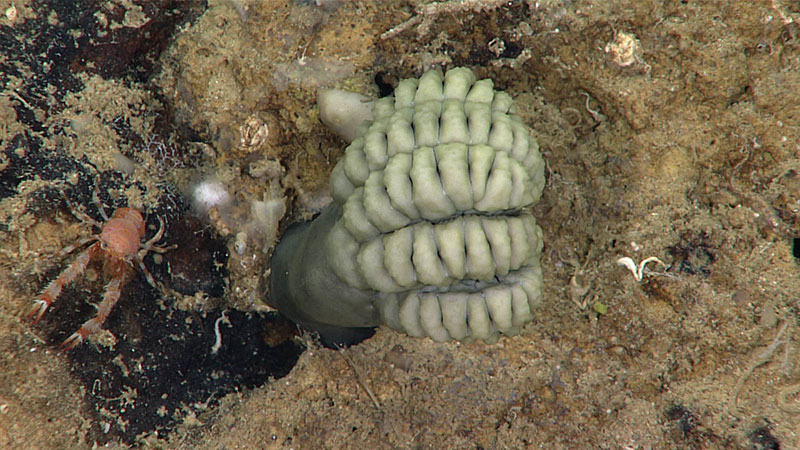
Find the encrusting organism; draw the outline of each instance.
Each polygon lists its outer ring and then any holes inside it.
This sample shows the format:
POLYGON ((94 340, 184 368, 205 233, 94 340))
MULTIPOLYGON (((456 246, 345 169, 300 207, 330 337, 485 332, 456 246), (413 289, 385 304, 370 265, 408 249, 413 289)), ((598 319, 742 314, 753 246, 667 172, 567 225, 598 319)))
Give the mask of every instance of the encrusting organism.
MULTIPOLYGON (((373 102, 370 119, 360 124, 355 131, 337 133, 355 136, 330 176, 330 187, 334 202, 313 221, 294 224, 283 235, 272 257, 269 302, 290 319, 310 330, 318 332, 326 345, 350 344, 361 340, 372 327, 382 324, 414 336, 427 336, 437 341, 481 339, 491 344, 502 334, 517 334, 541 302, 541 230, 528 209, 538 201, 545 183, 543 160, 531 131, 512 110, 512 98, 504 92, 494 90, 492 79, 478 80, 470 69, 456 67, 445 74, 431 70, 418 79, 400 81, 393 95, 373 102)), ((326 110, 320 116, 326 121, 326 110)))
POLYGON ((76 257, 74 261, 53 280, 46 287, 36 298, 28 316, 35 321, 39 320, 58 297, 64 287, 74 281, 78 275, 84 272, 91 260, 101 260, 103 264, 103 272, 110 279, 105 287, 103 299, 97 307, 97 315, 88 320, 60 345, 65 349, 70 349, 81 343, 90 335, 100 330, 121 295, 121 290, 128 279, 135 260, 152 286, 157 286, 142 260, 148 251, 160 253, 167 252, 168 248, 153 245, 163 237, 164 225, 160 219, 160 228, 152 238, 145 242, 141 242, 145 234, 145 222, 141 213, 136 209, 124 207, 115 210, 110 220, 100 206, 100 212, 105 222, 101 223, 83 214, 79 214, 80 219, 102 230, 98 233, 62 250, 62 254, 67 254, 84 245, 94 242, 76 257))

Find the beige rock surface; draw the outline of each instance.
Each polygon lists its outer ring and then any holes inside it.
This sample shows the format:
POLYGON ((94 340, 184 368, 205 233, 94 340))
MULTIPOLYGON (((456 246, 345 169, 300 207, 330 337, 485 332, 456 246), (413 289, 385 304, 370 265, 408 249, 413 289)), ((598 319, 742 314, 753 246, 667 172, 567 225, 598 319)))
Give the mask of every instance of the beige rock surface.
MULTIPOLYGON (((212 172, 230 185, 245 213, 253 201, 286 196, 290 217, 307 217, 324 196, 327 176, 345 145, 319 122, 314 98, 318 87, 337 87, 377 96, 379 88, 436 66, 468 66, 517 98, 520 114, 536 132, 547 164, 548 185, 535 214, 544 232, 545 307, 520 335, 491 345, 438 344, 381 330, 370 341, 340 352, 310 346, 288 377, 228 397, 162 439, 148 436, 139 444, 161 448, 752 448, 800 448, 800 370, 797 366, 797 305, 800 298, 800 265, 791 248, 800 233, 800 9, 790 1, 471 1, 447 3, 352 0, 324 8, 291 0, 211 1, 205 14, 181 31, 163 55, 155 89, 174 110, 176 121, 194 129, 213 152, 184 172, 135 171, 144 183, 162 178, 185 187, 196 174, 212 172), (640 283, 616 260, 627 255, 637 262, 654 255, 669 266, 648 265, 640 283), (250 165, 262 166, 276 160, 284 170, 250 173, 250 165), (270 133, 258 142, 241 137, 258 136, 258 124, 267 124, 270 133)), ((28 280, 2 283, 0 317, 0 446, 56 447, 55 441, 92 447, 80 394, 63 357, 40 343, 21 313, 45 281, 40 268, 54 269, 44 258, 71 242, 64 226, 48 247, 34 236, 46 226, 23 208, 26 189, 0 202, 0 280, 28 280)), ((269 256, 250 244, 256 262, 246 266, 232 256, 229 305, 238 309, 254 308, 261 292, 258 280, 269 256)), ((121 96, 118 83, 94 80, 80 99, 95 99, 96 105, 76 101, 69 113, 115 107, 102 95, 121 96)), ((7 118, 15 101, 10 86, 0 96, 0 111, 7 118)), ((6 140, 22 127, 13 119, 2 123, 0 139, 6 140)), ((153 101, 144 93, 129 97, 145 107, 153 101)), ((108 156, 96 155, 89 158, 110 165, 108 156)))

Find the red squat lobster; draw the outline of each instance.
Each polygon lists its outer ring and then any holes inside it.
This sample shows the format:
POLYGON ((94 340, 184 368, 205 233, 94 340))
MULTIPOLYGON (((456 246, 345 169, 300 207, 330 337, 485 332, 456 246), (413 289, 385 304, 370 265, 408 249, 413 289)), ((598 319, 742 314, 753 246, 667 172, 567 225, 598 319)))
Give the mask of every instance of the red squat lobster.
POLYGON ((81 343, 90 335, 100 330, 120 296, 121 290, 129 276, 134 260, 138 263, 150 284, 157 288, 155 281, 143 263, 143 258, 148 251, 163 253, 175 247, 163 248, 152 245, 163 236, 164 222, 159 218, 160 228, 156 235, 145 243, 140 242, 145 234, 145 222, 141 213, 136 209, 124 207, 115 210, 110 220, 100 204, 99 210, 105 222, 101 223, 81 213, 76 215, 82 220, 91 224, 100 229, 100 233, 81 240, 77 243, 62 250, 61 254, 67 254, 92 241, 96 241, 77 256, 75 260, 52 281, 34 301, 34 305, 28 315, 29 319, 35 317, 34 323, 38 321, 60 294, 63 287, 71 283, 80 274, 84 272, 91 261, 99 259, 103 260, 103 272, 111 279, 105 286, 103 299, 97 307, 97 315, 88 320, 61 344, 61 349, 70 349, 81 343))

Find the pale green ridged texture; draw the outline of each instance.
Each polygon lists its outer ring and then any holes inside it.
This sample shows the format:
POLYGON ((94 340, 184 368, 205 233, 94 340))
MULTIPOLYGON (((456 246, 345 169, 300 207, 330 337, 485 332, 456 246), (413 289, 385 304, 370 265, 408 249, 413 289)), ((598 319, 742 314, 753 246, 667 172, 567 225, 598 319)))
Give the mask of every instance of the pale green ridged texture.
POLYGON ((539 200, 544 184, 544 164, 536 141, 523 121, 510 111, 512 100, 506 93, 494 91, 491 79, 477 80, 469 69, 457 68, 447 72, 429 71, 418 80, 403 80, 396 88, 395 95, 375 102, 372 122, 364 125, 333 171, 330 184, 334 200, 343 208, 343 214, 330 231, 326 243, 327 262, 338 278, 353 288, 379 292, 375 304, 383 323, 414 336, 428 336, 437 341, 482 339, 494 343, 501 332, 513 336, 531 318, 541 299, 541 231, 528 209, 539 200))

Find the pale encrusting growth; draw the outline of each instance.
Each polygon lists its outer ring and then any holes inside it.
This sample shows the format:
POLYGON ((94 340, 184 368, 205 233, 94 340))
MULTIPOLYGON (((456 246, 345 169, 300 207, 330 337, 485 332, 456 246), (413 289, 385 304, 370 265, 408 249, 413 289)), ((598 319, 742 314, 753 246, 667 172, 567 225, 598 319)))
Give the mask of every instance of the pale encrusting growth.
POLYGON ((479 339, 494 343, 500 334, 517 334, 541 301, 541 230, 527 209, 538 201, 544 185, 544 163, 530 129, 511 111, 512 97, 494 90, 491 79, 477 80, 469 69, 459 68, 446 72, 429 71, 420 78, 400 82, 393 96, 374 101, 371 120, 358 126, 355 137, 331 175, 330 187, 334 202, 312 223, 300 224, 286 234, 274 252, 271 286, 271 301, 289 317, 323 335, 349 328, 371 327, 381 323, 414 336, 428 336, 438 341, 479 339))

